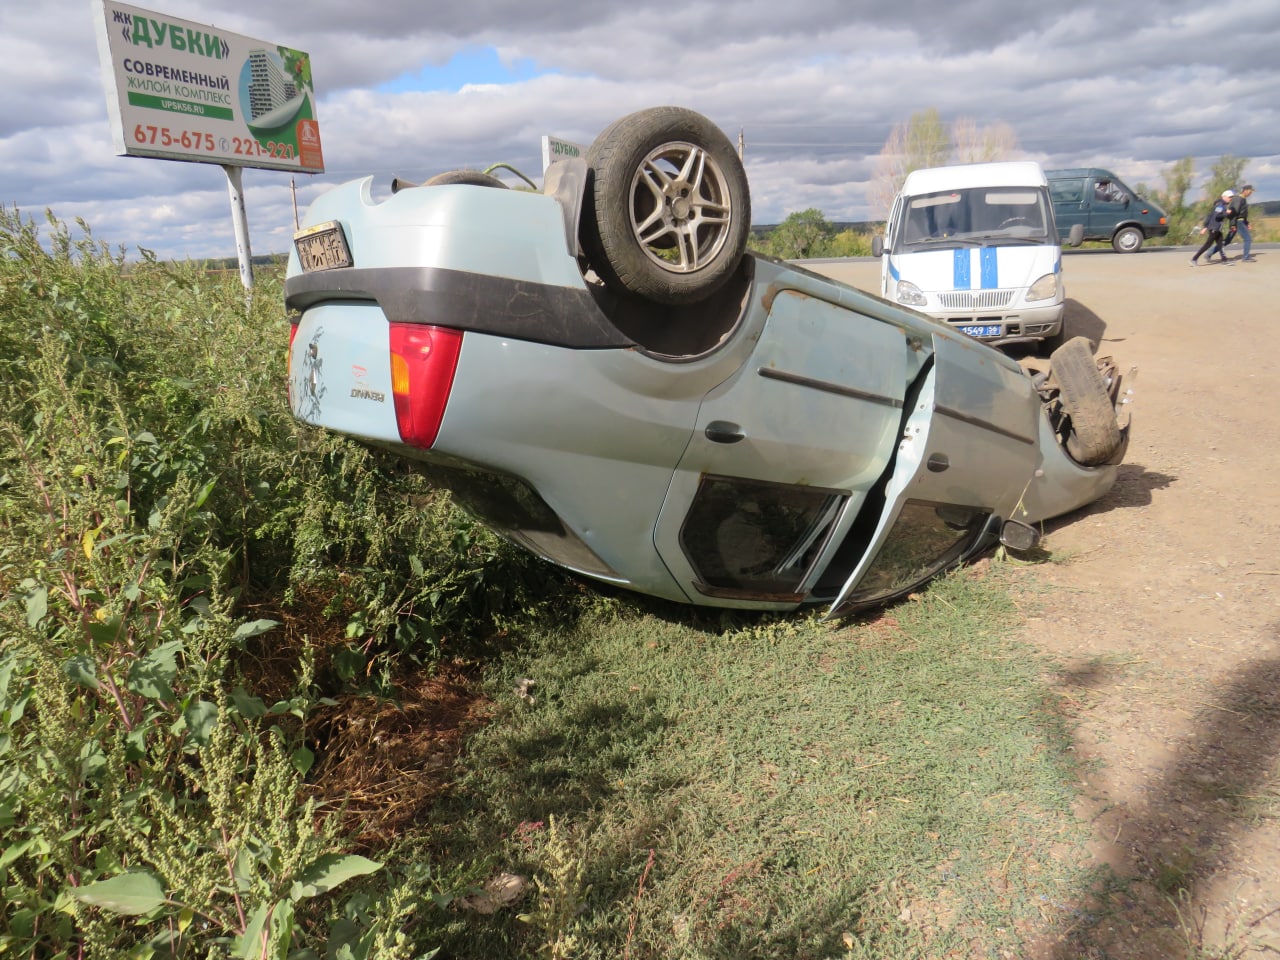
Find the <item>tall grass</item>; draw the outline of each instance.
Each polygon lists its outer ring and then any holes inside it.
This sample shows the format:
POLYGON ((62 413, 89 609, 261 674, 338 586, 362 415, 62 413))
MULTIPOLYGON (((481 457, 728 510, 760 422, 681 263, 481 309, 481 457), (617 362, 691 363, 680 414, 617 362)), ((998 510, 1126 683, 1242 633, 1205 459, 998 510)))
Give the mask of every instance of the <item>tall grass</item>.
POLYGON ((358 955, 387 955, 399 920, 324 895, 380 866, 350 852, 334 810, 304 799, 315 752, 308 724, 315 709, 354 689, 387 690, 401 671, 446 657, 457 636, 488 636, 555 599, 557 581, 453 512, 421 479, 353 444, 298 429, 284 403, 283 349, 288 339, 278 276, 262 276, 251 302, 235 278, 208 275, 198 264, 163 264, 146 254, 136 265, 52 219, 40 226, 14 209, 0 215, 0 875, 0 951, 27 956, 110 956, 122 953, 276 955, 341 939, 358 955))
POLYGON ((1038 660, 1007 639, 1014 613, 993 586, 960 575, 876 621, 834 627, 806 617, 711 625, 672 611, 592 623, 587 630, 539 634, 495 670, 491 681, 504 713, 472 740, 460 789, 434 813, 437 845, 471 852, 491 871, 571 880, 533 893, 522 921, 511 914, 498 924, 461 918, 441 933, 450 956, 552 955, 586 957, 777 958, 987 956, 1021 948, 1070 916, 1083 883, 1082 828, 1071 816, 1073 766, 1066 738, 1044 693, 1038 660), (521 679, 533 679, 533 702, 514 693, 521 679))
POLYGON ((461 957, 875 957, 1000 955, 1071 914, 1081 828, 1069 817, 1071 762, 1032 656, 1008 640, 1013 613, 997 588, 961 575, 883 616, 834 627, 811 619, 709 614, 590 591, 486 534, 400 462, 294 423, 285 401, 280 277, 264 271, 249 301, 234 275, 210 275, 199 265, 138 261, 7 209, 0 218, 0 891, 0 954, 30 957, 201 956, 461 957), (430 748, 450 731, 416 692, 439 665, 470 676, 493 704, 456 763, 430 748), (394 828, 355 787, 350 768, 431 787, 394 828))

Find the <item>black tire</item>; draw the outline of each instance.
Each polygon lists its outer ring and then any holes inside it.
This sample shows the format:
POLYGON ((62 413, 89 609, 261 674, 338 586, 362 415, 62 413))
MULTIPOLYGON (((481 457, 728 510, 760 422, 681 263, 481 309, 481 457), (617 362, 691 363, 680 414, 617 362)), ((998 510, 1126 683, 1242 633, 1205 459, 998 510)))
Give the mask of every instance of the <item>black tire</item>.
POLYGON ((1142 230, 1131 225, 1118 230, 1112 239, 1112 244, 1115 251, 1119 253, 1136 253, 1141 249, 1145 238, 1142 230))
POLYGON ((1059 389, 1059 399, 1070 422, 1070 429, 1066 441, 1066 448, 1072 459, 1084 466, 1094 466, 1106 463, 1120 446, 1122 436, 1106 385, 1094 359, 1089 341, 1083 337, 1075 337, 1053 352, 1051 359, 1051 374, 1059 389))
POLYGON ((421 186, 451 185, 456 184, 482 186, 506 189, 506 184, 496 177, 482 171, 464 169, 443 172, 432 177, 425 181, 421 186))
POLYGON ((582 245, 592 269, 615 293, 672 305, 695 303, 711 295, 735 273, 745 252, 750 232, 750 204, 746 175, 736 151, 724 133, 702 115, 684 108, 667 106, 646 109, 616 120, 595 139, 587 155, 588 179, 581 229, 582 245))

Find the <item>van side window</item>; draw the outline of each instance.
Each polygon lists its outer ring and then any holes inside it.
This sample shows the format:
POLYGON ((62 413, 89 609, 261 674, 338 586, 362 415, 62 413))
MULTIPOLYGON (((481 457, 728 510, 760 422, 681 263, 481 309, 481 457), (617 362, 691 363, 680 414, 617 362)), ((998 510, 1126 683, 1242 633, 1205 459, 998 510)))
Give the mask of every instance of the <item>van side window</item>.
POLYGON ((1097 180, 1094 187, 1095 201, 1105 203, 1121 203, 1124 199, 1124 192, 1111 180, 1097 180))
POLYGON ((1084 181, 1079 179, 1070 180, 1054 180, 1050 181, 1051 198, 1054 203, 1080 203, 1083 197, 1084 181))

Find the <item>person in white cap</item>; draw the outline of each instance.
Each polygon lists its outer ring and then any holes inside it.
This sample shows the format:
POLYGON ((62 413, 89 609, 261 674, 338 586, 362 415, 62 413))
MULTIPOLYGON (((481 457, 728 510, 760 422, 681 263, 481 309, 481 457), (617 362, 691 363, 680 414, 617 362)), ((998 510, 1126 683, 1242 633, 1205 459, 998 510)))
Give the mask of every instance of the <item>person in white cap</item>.
POLYGON ((1200 229, 1201 234, 1207 235, 1203 244, 1192 257, 1190 262, 1191 266, 1197 266, 1199 258, 1205 251, 1210 250, 1205 262, 1212 262, 1214 253, 1218 254, 1222 263, 1228 263, 1223 247, 1222 223, 1230 215, 1230 202, 1235 193, 1228 188, 1214 204, 1200 229))

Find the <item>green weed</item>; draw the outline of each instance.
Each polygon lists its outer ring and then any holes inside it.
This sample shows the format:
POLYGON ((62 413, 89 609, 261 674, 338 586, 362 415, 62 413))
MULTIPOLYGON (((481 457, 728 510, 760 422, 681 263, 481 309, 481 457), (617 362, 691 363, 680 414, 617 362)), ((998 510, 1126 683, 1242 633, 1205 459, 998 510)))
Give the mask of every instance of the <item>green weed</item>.
MULTIPOLYGON (((1065 904, 1084 866, 1063 853, 1082 837, 1069 812, 1071 760, 1038 681, 1041 664, 1004 638, 1011 609, 999 596, 962 578, 952 578, 882 620, 836 627, 806 618, 759 619, 723 630, 700 624, 699 618, 625 617, 575 632, 535 635, 502 665, 492 688, 509 709, 472 740, 462 787, 433 817, 440 844, 484 853, 503 869, 529 872, 546 885, 554 874, 545 856, 522 841, 521 824, 572 823, 575 853, 550 860, 582 865, 580 911, 570 928, 563 914, 554 928, 573 932, 577 957, 733 957, 936 956, 955 949, 1008 948, 1044 919, 1032 904, 1065 904), (533 705, 511 692, 520 678, 535 678, 538 695, 533 705)), ((483 929, 457 922, 440 931, 446 949, 465 958, 519 951, 523 935, 515 920, 501 919, 483 929)))
POLYGON ((308 433, 291 419, 283 398, 285 324, 278 275, 263 275, 250 301, 234 277, 208 275, 199 264, 163 264, 146 252, 134 264, 52 219, 40 225, 7 208, 0 216, 0 805, 0 953, 29 956, 282 956, 306 949, 356 957, 413 956, 425 946, 402 928, 431 871, 420 863, 383 866, 352 851, 337 808, 320 806, 306 780, 317 758, 309 720, 316 709, 371 686, 392 693, 398 674, 495 635, 543 603, 563 610, 544 568, 496 541, 451 508, 445 495, 361 447, 308 433), (389 911, 368 906, 381 896, 400 905, 389 911))
MULTIPOLYGON (((264 271, 249 302, 235 277, 106 250, 53 221, 38 226, 13 210, 0 215, 0 905, 0 951, 23 956, 425 956, 438 947, 457 958, 536 955, 585 958, 890 957, 999 954, 1066 917, 1081 878, 1081 826, 1070 817, 1072 762, 1038 659, 1012 641, 1013 609, 996 585, 958 574, 879 616, 845 623, 689 610, 587 590, 476 526, 421 474, 393 458, 297 425, 286 409, 280 276, 264 271), (342 808, 342 783, 315 783, 330 748, 316 718, 373 701, 394 708, 416 674, 453 660, 475 666, 498 709, 419 815, 399 833, 356 843, 342 808), (466 906, 493 876, 531 877, 490 914, 466 906)), ((371 740, 367 765, 387 762, 371 740)))

